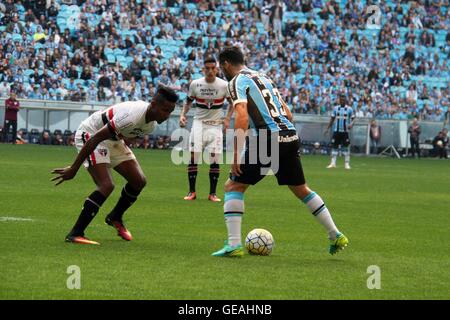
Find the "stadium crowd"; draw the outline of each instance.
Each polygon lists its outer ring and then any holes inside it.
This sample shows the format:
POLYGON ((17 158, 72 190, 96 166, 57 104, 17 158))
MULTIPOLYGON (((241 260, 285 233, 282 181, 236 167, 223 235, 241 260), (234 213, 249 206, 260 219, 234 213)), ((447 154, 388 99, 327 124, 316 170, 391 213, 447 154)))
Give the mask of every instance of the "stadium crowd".
MULTIPOLYGON (((48 130, 44 130, 41 132, 36 129, 32 129, 29 133, 25 128, 18 130, 15 139, 15 144, 25 144, 32 143, 30 144, 50 145, 73 146, 75 145, 75 132, 68 130, 63 131, 59 130, 52 132, 48 130)), ((171 148, 171 143, 170 136, 166 136, 160 135, 156 136, 147 134, 140 138, 126 141, 127 145, 132 148, 147 149, 157 149, 161 150, 171 148)), ((2 133, 0 129, 0 137, 2 133)))
POLYGON ((0 97, 7 97, 10 91, 16 91, 18 98, 99 102, 116 102, 129 100, 148 99, 160 82, 183 92, 184 99, 190 80, 200 77, 203 56, 207 53, 216 54, 224 45, 239 45, 247 55, 249 67, 265 72, 275 79, 285 99, 296 113, 329 114, 339 92, 345 92, 358 117, 385 119, 408 119, 417 117, 423 120, 443 121, 448 114, 450 95, 450 69, 447 61, 450 57, 450 23, 449 0, 392 1, 334 0, 292 0, 276 1, 254 0, 240 1, 218 0, 213 1, 153 0, 55 0, 17 1, 8 0, 0 2, 0 97))

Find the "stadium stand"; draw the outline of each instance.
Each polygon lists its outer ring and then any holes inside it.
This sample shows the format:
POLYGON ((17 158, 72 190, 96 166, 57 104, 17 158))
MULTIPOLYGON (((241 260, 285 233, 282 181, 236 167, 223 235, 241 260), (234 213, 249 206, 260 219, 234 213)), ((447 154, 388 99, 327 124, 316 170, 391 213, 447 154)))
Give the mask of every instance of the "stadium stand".
POLYGON ((276 81, 285 99, 296 113, 328 114, 339 92, 344 91, 359 117, 386 119, 409 119, 417 115, 422 120, 442 121, 448 116, 449 98, 450 17, 448 0, 397 1, 334 0, 283 1, 278 12, 276 1, 250 0, 246 1, 118 0, 77 0, 5 1, 0 2, 0 97, 6 97, 11 89, 16 91, 19 98, 94 102, 99 101, 119 102, 129 100, 146 99, 152 95, 158 83, 179 87, 182 92, 181 98, 185 99, 189 81, 200 77, 202 58, 205 53, 217 54, 224 45, 239 45, 247 54, 249 67, 267 72, 276 81), (376 12, 368 9, 374 4, 380 11, 379 20, 376 12), (276 28, 281 20, 281 32, 276 28))

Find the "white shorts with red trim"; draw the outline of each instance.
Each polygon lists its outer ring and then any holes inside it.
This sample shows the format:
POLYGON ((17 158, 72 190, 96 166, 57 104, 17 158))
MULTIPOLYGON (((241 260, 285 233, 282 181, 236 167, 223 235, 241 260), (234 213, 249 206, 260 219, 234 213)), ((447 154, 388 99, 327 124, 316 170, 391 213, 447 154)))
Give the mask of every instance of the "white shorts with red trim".
POLYGON ((222 121, 216 121, 194 120, 190 134, 189 147, 189 151, 192 152, 200 153, 204 150, 210 153, 221 154, 223 150, 223 140, 222 121))
MULTIPOLYGON (((125 161, 137 159, 134 154, 129 147, 125 144, 123 140, 113 141, 115 140, 105 140, 98 145, 94 151, 89 156, 84 162, 84 165, 86 168, 94 166, 97 164, 104 163, 109 164, 109 167, 113 168, 125 161)), ((81 130, 77 130, 75 136, 75 145, 79 153, 86 142, 91 138, 92 134, 81 130)))

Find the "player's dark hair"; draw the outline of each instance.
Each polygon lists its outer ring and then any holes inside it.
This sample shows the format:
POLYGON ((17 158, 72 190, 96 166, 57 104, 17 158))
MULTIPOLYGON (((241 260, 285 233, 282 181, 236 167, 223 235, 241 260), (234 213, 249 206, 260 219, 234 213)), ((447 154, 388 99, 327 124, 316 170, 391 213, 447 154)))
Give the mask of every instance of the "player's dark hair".
POLYGON ((226 61, 231 64, 234 65, 243 65, 244 63, 244 55, 240 49, 240 48, 235 46, 233 47, 227 47, 222 50, 219 55, 219 60, 220 64, 222 64, 226 61))
POLYGON ((207 55, 204 59, 204 64, 211 63, 217 63, 217 61, 213 55, 207 55))
POLYGON ((178 101, 179 97, 175 91, 171 88, 163 85, 159 85, 156 94, 156 96, 159 96, 163 98, 168 101, 176 103, 178 101))

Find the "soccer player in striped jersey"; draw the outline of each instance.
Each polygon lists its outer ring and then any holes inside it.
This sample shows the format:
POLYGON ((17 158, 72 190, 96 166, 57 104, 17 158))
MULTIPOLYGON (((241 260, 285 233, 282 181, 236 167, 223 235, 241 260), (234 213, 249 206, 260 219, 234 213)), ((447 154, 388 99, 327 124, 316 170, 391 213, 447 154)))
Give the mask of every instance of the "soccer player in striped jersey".
POLYGON ((331 118, 326 130, 327 133, 333 125, 332 147, 332 151, 331 162, 326 168, 336 168, 336 159, 341 146, 345 161, 345 169, 351 169, 350 164, 350 145, 349 132, 353 126, 355 119, 355 115, 352 108, 346 104, 346 98, 345 94, 341 93, 339 99, 339 105, 335 106, 332 112, 331 118))
POLYGON ((229 257, 238 257, 243 255, 243 250, 241 242, 241 224, 244 211, 244 194, 250 185, 255 185, 267 175, 268 169, 272 169, 280 185, 287 185, 294 195, 306 205, 311 213, 326 230, 330 241, 329 253, 334 254, 348 245, 348 240, 336 227, 328 209, 320 196, 309 188, 306 183, 298 151, 300 146, 300 141, 292 121, 292 114, 272 81, 266 75, 246 68, 244 62, 244 55, 238 47, 227 47, 219 54, 219 62, 222 70, 229 81, 229 90, 234 107, 235 119, 235 132, 234 157, 230 177, 225 184, 224 215, 228 233, 228 237, 223 248, 213 253, 212 256, 229 257), (245 152, 240 159, 244 147, 242 142, 245 138, 250 124, 258 136, 248 136, 245 152), (262 158, 264 152, 270 156, 269 162, 262 158))
POLYGON ((204 150, 210 153, 210 168, 209 172, 210 186, 208 200, 215 202, 222 201, 216 195, 216 189, 220 171, 218 156, 222 153, 223 147, 223 139, 222 124, 228 127, 232 112, 231 107, 224 121, 222 109, 225 101, 229 96, 227 89, 227 82, 217 77, 218 69, 216 59, 212 56, 207 56, 204 60, 204 66, 203 71, 205 76, 199 79, 192 81, 189 87, 189 95, 181 113, 179 122, 181 127, 185 127, 187 122, 186 115, 195 100, 195 112, 194 119, 190 134, 189 148, 191 153, 191 158, 188 168, 189 191, 184 200, 196 200, 196 182, 199 158, 204 150))
POLYGON ((86 198, 78 219, 72 229, 66 237, 67 242, 86 244, 100 244, 85 237, 84 232, 114 188, 111 172, 111 167, 126 179, 127 183, 122 189, 121 196, 112 211, 107 215, 105 222, 115 228, 121 238, 128 241, 132 240, 132 236, 123 223, 123 214, 135 201, 146 184, 146 178, 132 151, 128 148, 123 139, 135 139, 153 131, 157 123, 161 123, 168 119, 176 104, 178 97, 174 91, 167 87, 160 86, 150 103, 143 101, 132 101, 116 104, 103 111, 97 111, 81 123, 75 135, 75 142, 79 153, 72 165, 65 168, 55 169, 51 172, 58 175, 52 179, 58 185, 64 181, 73 179, 83 163, 98 188, 86 198))

